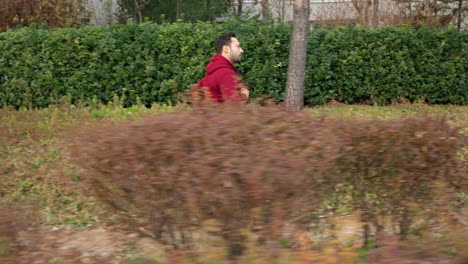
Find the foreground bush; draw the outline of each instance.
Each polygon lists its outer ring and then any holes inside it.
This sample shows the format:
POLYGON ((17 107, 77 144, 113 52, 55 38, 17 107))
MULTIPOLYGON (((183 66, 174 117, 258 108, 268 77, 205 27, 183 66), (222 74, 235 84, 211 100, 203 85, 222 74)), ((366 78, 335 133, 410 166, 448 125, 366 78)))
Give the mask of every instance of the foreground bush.
MULTIPOLYGON (((245 22, 231 21, 223 24, 200 23, 196 24, 181 23, 173 24, 133 24, 104 27, 89 26, 48 30, 33 27, 13 30, 0 34, 0 107, 11 105, 17 107, 23 106, 46 107, 63 96, 70 95, 75 102, 81 99, 89 102, 95 98, 103 103, 112 102, 114 95, 126 96, 125 105, 137 104, 138 97, 143 104, 150 105, 154 102, 167 104, 181 101, 185 91, 203 77, 206 64, 214 53, 213 40, 222 33, 233 31, 237 33, 245 51, 242 63, 238 65, 239 72, 252 87, 251 93, 252 97, 270 97, 276 100, 283 100, 287 75, 290 29, 286 24, 264 24, 256 22, 245 22)), ((352 26, 331 30, 314 29, 310 32, 305 93, 306 105, 322 104, 332 100, 348 103, 370 103, 387 104, 397 101, 424 101, 430 103, 466 104, 468 100, 467 85, 467 56, 466 42, 468 31, 397 28, 368 29, 352 26)))
MULTIPOLYGON (((386 214, 399 216, 404 211, 405 220, 402 225, 408 224, 407 218, 412 217, 407 209, 409 203, 436 209, 438 196, 430 192, 433 184, 440 181, 453 183, 457 185, 467 183, 456 154, 460 147, 460 137, 456 129, 451 129, 443 119, 429 118, 381 121, 374 120, 362 121, 311 117, 303 113, 290 114, 271 107, 262 108, 250 107, 234 109, 227 107, 201 111, 181 112, 152 117, 120 125, 105 125, 98 129, 86 130, 72 137, 77 138, 73 153, 82 166, 88 169, 86 180, 93 195, 105 202, 131 226, 177 247, 193 243, 192 232, 213 218, 219 226, 218 235, 225 239, 231 256, 242 254, 245 240, 242 230, 260 228, 262 241, 280 239, 285 223, 292 223, 305 229, 311 221, 312 213, 317 204, 325 199, 340 185, 352 186, 354 208, 362 210, 368 222, 372 216, 386 214), (370 201, 369 194, 378 196, 370 201)), ((403 236, 408 226, 401 226, 403 236)))
POLYGON ((212 113, 196 114, 192 112, 165 115, 158 118, 150 118, 121 126, 110 134, 90 130, 95 140, 79 143, 77 155, 87 155, 85 167, 92 169, 93 177, 87 178, 97 195, 117 210, 137 215, 144 225, 150 225, 149 232, 161 239, 163 234, 169 234, 171 243, 187 243, 185 236, 179 237, 178 233, 200 225, 203 221, 214 218, 221 224, 221 234, 231 245, 232 254, 238 254, 242 251, 240 230, 258 221, 271 229, 265 230, 265 235, 277 237, 283 220, 293 217, 301 219, 309 214, 326 184, 320 184, 327 169, 338 153, 338 141, 326 119, 318 120, 307 119, 303 114, 288 116, 281 112, 272 110, 254 109, 248 112, 220 109, 212 113), (104 137, 95 137, 96 132, 104 137))
MULTIPOLYGON (((453 192, 454 188, 460 190, 468 182, 466 172, 457 156, 462 146, 461 136, 458 128, 451 128, 443 118, 409 118, 401 120, 351 120, 339 122, 340 131, 345 142, 335 166, 342 178, 337 181, 352 186, 348 192, 352 199, 353 208, 361 211, 361 221, 374 225, 377 233, 385 230, 388 226, 383 219, 390 216, 393 222, 397 223, 398 232, 402 237, 406 237, 411 231, 414 221, 412 213, 429 212, 433 215, 423 215, 428 218, 444 218, 451 223, 457 222, 452 218, 450 203, 456 200, 453 192)), ((365 241, 369 236, 369 231, 367 225, 364 230, 365 241)))

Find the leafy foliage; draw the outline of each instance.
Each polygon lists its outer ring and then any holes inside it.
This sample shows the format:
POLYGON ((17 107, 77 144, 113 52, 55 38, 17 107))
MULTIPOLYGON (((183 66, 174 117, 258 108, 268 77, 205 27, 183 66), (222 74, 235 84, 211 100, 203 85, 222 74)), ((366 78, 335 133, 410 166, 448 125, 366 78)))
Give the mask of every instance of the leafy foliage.
MULTIPOLYGON (((105 103, 113 101, 114 95, 126 97, 124 105, 134 105, 138 100, 147 105, 154 103, 173 104, 182 100, 185 91, 203 77, 206 64, 214 53, 213 40, 223 32, 233 31, 237 33, 245 51, 244 59, 238 68, 246 83, 251 84, 251 97, 267 97, 283 101, 287 72, 290 29, 286 24, 262 24, 254 22, 231 21, 223 24, 200 23, 154 24, 149 23, 120 25, 108 27, 85 26, 79 29, 69 28, 47 30, 34 27, 13 30, 0 34, 0 107, 11 105, 17 107, 24 106, 45 107, 65 95, 70 95, 75 103, 79 98, 89 102, 94 99, 105 103)), ((468 31, 396 28, 368 29, 357 27, 345 27, 332 30, 314 29, 310 35, 305 94, 307 105, 323 104, 331 100, 348 103, 370 103, 387 104, 401 100, 437 103, 467 104, 467 57, 466 40, 468 31)))

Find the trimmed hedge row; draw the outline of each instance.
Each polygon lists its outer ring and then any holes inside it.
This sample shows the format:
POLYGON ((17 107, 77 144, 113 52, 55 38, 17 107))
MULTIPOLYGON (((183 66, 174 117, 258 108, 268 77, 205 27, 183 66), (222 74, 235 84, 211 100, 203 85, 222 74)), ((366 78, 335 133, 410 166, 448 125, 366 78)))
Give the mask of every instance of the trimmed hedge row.
MULTIPOLYGON (((159 103, 173 103, 181 100, 184 92, 190 85, 203 77, 206 64, 214 53, 213 40, 220 34, 230 31, 236 32, 245 50, 244 60, 238 67, 246 82, 251 85, 253 97, 266 96, 279 100, 284 99, 287 74, 290 27, 285 24, 263 24, 256 22, 231 21, 221 24, 200 23, 154 24, 150 23, 119 25, 108 27, 84 26, 80 28, 65 28, 49 30, 34 27, 11 30, 0 34, 0 105, 45 107, 66 94, 75 100, 82 99, 86 101, 94 99, 104 102, 112 101, 114 95, 125 96, 125 105, 135 104, 138 97, 144 104, 159 103)), ((399 100, 423 100, 429 103, 467 104, 468 98, 467 68, 468 64, 467 31, 397 28, 368 29, 351 26, 332 30, 314 29, 310 33, 305 96, 307 105, 320 104, 332 100, 348 103, 373 103, 386 104, 399 100)))

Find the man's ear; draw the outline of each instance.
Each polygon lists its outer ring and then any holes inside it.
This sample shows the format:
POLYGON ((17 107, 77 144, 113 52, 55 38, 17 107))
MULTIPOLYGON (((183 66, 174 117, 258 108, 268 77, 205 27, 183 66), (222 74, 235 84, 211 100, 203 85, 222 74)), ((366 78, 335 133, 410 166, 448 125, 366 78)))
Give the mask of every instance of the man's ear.
POLYGON ((230 47, 228 45, 224 45, 223 48, 223 53, 229 53, 230 51, 230 47))

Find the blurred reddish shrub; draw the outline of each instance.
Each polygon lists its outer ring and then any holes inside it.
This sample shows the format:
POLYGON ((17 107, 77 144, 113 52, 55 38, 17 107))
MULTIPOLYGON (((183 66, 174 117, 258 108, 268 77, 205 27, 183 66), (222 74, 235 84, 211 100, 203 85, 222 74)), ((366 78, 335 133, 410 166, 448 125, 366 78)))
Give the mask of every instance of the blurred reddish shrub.
MULTIPOLYGON (((457 129, 451 129, 443 119, 428 118, 384 121, 371 120, 362 121, 312 117, 304 113, 288 113, 276 108, 248 106, 243 108, 223 107, 165 114, 119 125, 104 125, 100 129, 84 130, 71 136, 75 141, 73 153, 82 166, 88 169, 87 182, 92 193, 125 216, 129 224, 138 229, 142 227, 156 237, 178 245, 190 242, 190 230, 201 225, 204 220, 215 219, 220 223, 220 234, 227 241, 231 255, 242 255, 244 237, 241 230, 256 224, 262 224, 264 238, 277 239, 285 219, 298 225, 308 224, 315 205, 339 184, 352 184, 355 191, 356 208, 373 211, 373 204, 359 194, 369 188, 378 188, 389 202, 387 206, 400 199, 415 201, 430 187, 425 183, 441 178, 457 182, 465 180, 455 154, 460 147, 457 129)), ((397 203, 395 208, 400 208, 403 203, 397 203)))
POLYGON ((377 238, 377 243, 379 247, 371 252, 366 258, 370 263, 377 264, 397 263, 408 264, 418 264, 422 263, 433 264, 458 264, 467 263, 468 258, 467 249, 461 249, 457 252, 458 256, 454 257, 454 252, 450 252, 454 249, 453 240, 446 238, 443 239, 427 238, 423 240, 418 239, 418 241, 402 241, 398 239, 398 237, 387 235, 379 235, 377 238))
MULTIPOLYGON (((361 221, 373 224, 377 232, 383 231, 383 224, 378 216, 392 216, 394 221, 397 222, 400 235, 404 237, 409 233, 413 220, 411 216, 411 208, 426 209, 436 206, 438 200, 445 200, 456 199, 452 195, 455 188, 466 186, 467 180, 467 175, 457 154, 461 148, 462 139, 458 128, 450 127, 444 118, 425 117, 423 118, 411 118, 400 120, 352 120, 337 122, 345 142, 342 149, 341 155, 337 160, 337 167, 342 177, 341 182, 354 186, 352 192, 354 208, 361 211, 361 221), (436 194, 433 187, 441 181, 448 183, 443 193, 436 194)), ((442 210, 438 209, 443 215, 448 208, 442 210)), ((449 206, 446 202, 443 206, 449 206)))

